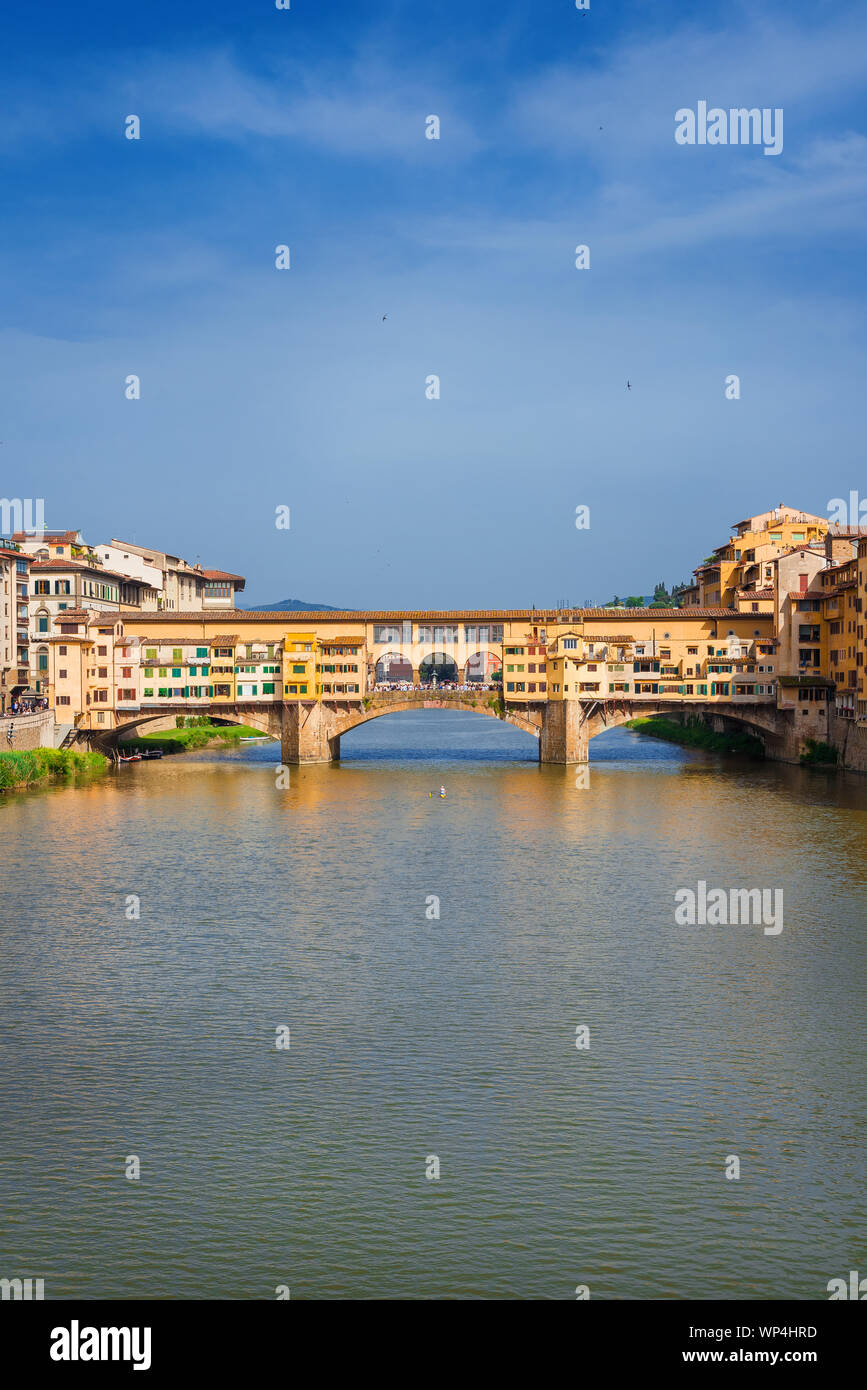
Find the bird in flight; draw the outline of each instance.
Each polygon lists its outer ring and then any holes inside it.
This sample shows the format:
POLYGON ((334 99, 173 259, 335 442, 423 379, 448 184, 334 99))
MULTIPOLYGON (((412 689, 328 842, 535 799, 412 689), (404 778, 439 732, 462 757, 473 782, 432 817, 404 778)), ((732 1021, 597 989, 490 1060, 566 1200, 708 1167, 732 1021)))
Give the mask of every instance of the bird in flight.
POLYGON ((630 390, 631 390, 631 384, 628 380, 627 382, 627 389, 630 390))
POLYGON ((387 314, 386 314, 382 316, 382 320, 383 322, 387 320, 388 316, 387 314))

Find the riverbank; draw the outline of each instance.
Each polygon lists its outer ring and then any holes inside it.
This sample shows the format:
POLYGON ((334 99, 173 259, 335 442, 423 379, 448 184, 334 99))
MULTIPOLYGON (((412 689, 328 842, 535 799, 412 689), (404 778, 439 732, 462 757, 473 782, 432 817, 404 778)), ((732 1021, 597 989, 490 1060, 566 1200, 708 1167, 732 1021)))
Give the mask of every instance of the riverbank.
POLYGON ((692 747, 712 752, 733 753, 759 758, 765 756, 761 741, 755 736, 744 733, 717 733, 700 721, 691 720, 683 724, 661 716, 639 717, 626 723, 624 727, 642 734, 687 747, 692 747))
POLYGON ((264 738, 260 730, 243 725, 233 726, 199 724, 194 726, 165 730, 161 732, 142 736, 120 744, 121 752, 142 751, 154 749, 170 754, 202 749, 214 743, 237 747, 243 738, 264 738))
POLYGON ((97 752, 80 752, 70 749, 39 748, 32 750, 0 753, 0 791, 22 789, 45 782, 84 774, 89 775, 99 774, 105 771, 109 765, 109 760, 97 752))

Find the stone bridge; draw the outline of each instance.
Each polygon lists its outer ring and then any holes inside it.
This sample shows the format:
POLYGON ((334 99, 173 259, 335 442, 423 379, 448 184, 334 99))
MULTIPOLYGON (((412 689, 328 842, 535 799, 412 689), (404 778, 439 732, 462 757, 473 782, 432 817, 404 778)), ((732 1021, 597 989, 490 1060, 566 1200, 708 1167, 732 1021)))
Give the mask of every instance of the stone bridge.
POLYGON ((540 762, 566 764, 587 762, 590 739, 637 717, 660 713, 679 721, 696 716, 716 729, 739 728, 760 737, 770 757, 783 757, 792 735, 792 715, 767 701, 743 699, 713 701, 617 696, 560 701, 508 702, 496 693, 464 691, 392 691, 373 693, 362 701, 333 699, 265 704, 260 702, 180 703, 132 714, 112 730, 79 730, 79 740, 111 755, 115 753, 119 739, 152 722, 180 715, 203 715, 222 722, 248 725, 281 742, 282 761, 287 764, 329 762, 340 757, 340 737, 355 727, 388 714, 416 710, 439 709, 466 710, 502 720, 538 739, 540 762))

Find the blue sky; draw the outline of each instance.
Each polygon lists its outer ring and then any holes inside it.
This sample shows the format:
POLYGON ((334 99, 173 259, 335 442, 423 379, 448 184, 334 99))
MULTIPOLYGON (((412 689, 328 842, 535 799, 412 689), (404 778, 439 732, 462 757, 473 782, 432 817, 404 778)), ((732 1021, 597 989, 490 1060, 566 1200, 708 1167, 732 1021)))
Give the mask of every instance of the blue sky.
POLYGON ((824 514, 830 498, 867 491, 864 451, 867 14, 863 5, 823 1, 755 5, 593 0, 586 16, 569 0, 354 3, 295 0, 287 13, 265 0, 52 4, 7 10, 3 46, 2 186, 2 496, 44 497, 49 526, 79 526, 93 542, 119 535, 246 575, 250 603, 292 596, 354 607, 542 606, 636 592, 686 576, 738 519, 782 501, 824 514), (756 147, 676 145, 674 112, 698 104, 784 108, 784 149, 776 158, 756 147), (291 270, 274 269, 275 246, 291 246, 291 270), (427 115, 440 116, 441 140, 423 138, 427 115), (590 245, 590 270, 574 269, 577 244, 590 245), (128 374, 141 377, 141 400, 124 399, 128 374), (124 119, 139 115, 141 140, 124 138, 124 119), (728 374, 740 376, 741 400, 724 398, 728 374), (590 530, 574 528, 576 506, 590 506, 590 530), (273 523, 279 505, 292 508, 288 532, 273 523), (425 397, 429 375, 440 376, 440 400, 425 397))

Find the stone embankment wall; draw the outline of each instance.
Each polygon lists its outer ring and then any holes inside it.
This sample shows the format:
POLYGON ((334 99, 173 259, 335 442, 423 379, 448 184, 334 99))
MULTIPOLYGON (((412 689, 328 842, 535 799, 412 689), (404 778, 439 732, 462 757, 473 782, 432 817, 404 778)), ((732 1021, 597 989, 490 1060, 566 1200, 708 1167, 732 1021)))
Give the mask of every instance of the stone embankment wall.
POLYGON ((31 714, 0 717, 0 752, 21 751, 54 746, 54 712, 50 709, 31 714), (11 729, 13 738, 8 738, 11 729))
POLYGON ((857 725, 854 720, 831 713, 828 719, 828 734, 826 740, 840 751, 840 764, 847 769, 867 774, 867 728, 857 725))

